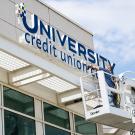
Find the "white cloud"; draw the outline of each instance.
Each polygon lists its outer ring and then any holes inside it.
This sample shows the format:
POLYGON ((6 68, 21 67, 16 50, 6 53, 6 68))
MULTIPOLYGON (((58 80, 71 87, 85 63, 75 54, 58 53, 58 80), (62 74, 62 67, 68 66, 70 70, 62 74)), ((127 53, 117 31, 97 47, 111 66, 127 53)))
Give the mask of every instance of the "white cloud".
POLYGON ((126 64, 126 63, 130 65, 126 68, 129 68, 134 67, 131 65, 135 65, 135 37, 134 39, 135 31, 135 15, 134 17, 135 9, 135 0, 82 0, 44 0, 44 1, 70 18, 76 21, 90 31, 94 32, 94 37, 95 45, 98 51, 104 55, 120 64, 120 68, 126 64))
POLYGON ((134 63, 135 61, 135 39, 133 37, 134 34, 132 32, 131 36, 130 34, 125 34, 118 32, 110 32, 110 34, 108 34, 101 36, 96 37, 95 41, 95 45, 96 49, 99 53, 102 53, 102 55, 106 55, 106 57, 108 57, 112 59, 113 61, 117 61, 117 62, 119 61, 124 64, 129 63, 134 63))
POLYGON ((134 15, 135 9, 135 1, 133 0, 128 0, 130 1, 124 0, 97 0, 99 1, 95 0, 94 2, 90 2, 93 0, 86 0, 82 1, 78 0, 79 1, 73 0, 65 0, 61 1, 49 0, 44 1, 51 4, 50 5, 52 6, 69 17, 75 20, 76 20, 83 25, 87 27, 87 29, 91 30, 95 33, 103 32, 103 33, 112 28, 117 28, 121 30, 122 31, 127 32, 133 29, 134 26, 135 28, 135 19, 134 15))

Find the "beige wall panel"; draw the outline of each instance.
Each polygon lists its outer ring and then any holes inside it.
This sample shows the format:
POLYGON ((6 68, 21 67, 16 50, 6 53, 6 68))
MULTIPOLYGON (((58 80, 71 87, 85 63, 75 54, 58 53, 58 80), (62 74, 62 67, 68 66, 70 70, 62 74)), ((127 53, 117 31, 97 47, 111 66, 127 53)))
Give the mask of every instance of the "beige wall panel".
MULTIPOLYGON (((95 49, 94 46, 93 40, 93 36, 90 36, 89 39, 91 43, 90 48, 94 50, 95 49)), ((88 46, 89 48, 89 45, 88 46)))
POLYGON ((82 102, 80 102, 66 106, 67 109, 71 110, 71 111, 76 113, 76 114, 84 116, 84 110, 82 102))
MULTIPOLYGON (((50 9, 49 10, 48 12, 48 7, 35 0, 30 0, 26 2, 26 0, 23 0, 26 6, 26 8, 29 12, 27 12, 28 17, 28 21, 30 21, 30 14, 33 13, 37 14, 40 19, 41 19, 48 23, 50 22, 50 24, 59 30, 60 30, 78 41, 83 44, 93 49, 93 46, 92 35, 78 26, 68 20, 64 17, 63 17, 54 11, 50 9), (32 13, 29 13, 30 11, 32 13), (35 7, 37 8, 34 8, 35 7)), ((17 16, 16 18, 16 26, 21 29, 23 30, 25 29, 21 26, 17 24, 17 16)), ((16 3, 20 3, 20 0, 15 0, 16 3)))
POLYGON ((57 100, 56 93, 53 91, 44 87, 43 87, 40 85, 36 83, 34 83, 30 85, 22 86, 21 89, 23 89, 25 91, 35 95, 39 97, 52 103, 57 104, 57 100))
MULTIPOLYGON (((3 69, 0 68, 0 82, 8 83, 8 76, 7 72, 3 69)), ((0 89, 1 89, 1 88, 0 87, 0 89)))
POLYGON ((13 41, 16 41, 16 35, 15 28, 11 25, 6 22, 4 22, 4 21, 0 19, 0 35, 1 35, 13 41))
MULTIPOLYGON (((49 18, 48 7, 47 7, 36 0, 22 0, 25 4, 26 10, 30 11, 30 12, 35 14, 39 16, 37 17, 43 18, 41 19, 47 22, 49 22, 49 18)), ((14 0, 16 1, 14 2, 19 4, 20 2, 20 0, 14 0)))
POLYGON ((14 0, 10 0, 8 1, 15 2, 15 0, 14 0))
POLYGON ((81 43, 86 45, 92 48, 93 48, 93 42, 90 37, 92 37, 92 35, 91 35, 87 32, 82 29, 73 23, 71 23, 71 22, 60 15, 56 13, 50 9, 49 11, 50 15, 50 24, 58 29, 59 29, 65 33, 69 35, 73 38, 77 40, 81 43))
POLYGON ((15 8, 14 3, 8 0, 0 0, 0 18, 9 23, 15 25, 15 8))

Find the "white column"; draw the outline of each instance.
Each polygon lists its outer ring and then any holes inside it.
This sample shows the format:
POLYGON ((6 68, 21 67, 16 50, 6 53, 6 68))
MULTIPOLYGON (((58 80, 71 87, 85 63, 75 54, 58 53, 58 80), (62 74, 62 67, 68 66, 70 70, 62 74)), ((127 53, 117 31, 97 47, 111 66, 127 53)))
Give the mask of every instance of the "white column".
POLYGON ((103 135, 103 126, 101 124, 97 124, 97 134, 99 135, 103 135))
POLYGON ((70 125, 70 128, 73 133, 75 129, 74 121, 74 118, 73 113, 69 112, 70 125))
POLYGON ((0 135, 4 135, 3 134, 2 130, 3 131, 2 127, 3 129, 3 124, 2 111, 2 107, 1 109, 2 103, 2 93, 1 84, 0 87, 0 135))
POLYGON ((41 122, 43 119, 43 115, 42 106, 42 102, 40 100, 36 99, 35 100, 35 116, 37 120, 36 123, 36 135, 43 135, 44 134, 43 123, 41 122))

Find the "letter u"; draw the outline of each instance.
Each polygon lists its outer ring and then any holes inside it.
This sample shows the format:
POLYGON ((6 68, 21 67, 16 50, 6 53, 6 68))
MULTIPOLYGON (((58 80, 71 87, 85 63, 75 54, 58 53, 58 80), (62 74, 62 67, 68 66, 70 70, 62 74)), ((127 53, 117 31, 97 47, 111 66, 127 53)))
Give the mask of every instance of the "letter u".
POLYGON ((26 16, 23 17, 23 22, 24 26, 29 32, 35 34, 33 33, 37 33, 38 29, 38 18, 35 14, 34 17, 34 27, 32 28, 29 26, 28 25, 26 20, 26 16))

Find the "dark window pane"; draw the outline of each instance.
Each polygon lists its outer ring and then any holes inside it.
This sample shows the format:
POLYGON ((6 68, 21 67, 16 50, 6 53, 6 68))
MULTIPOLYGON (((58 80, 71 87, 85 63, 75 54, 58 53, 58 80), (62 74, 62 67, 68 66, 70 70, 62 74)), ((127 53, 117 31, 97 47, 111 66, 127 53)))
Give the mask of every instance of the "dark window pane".
POLYGON ((49 104, 45 103, 44 104, 44 115, 45 121, 49 122, 53 124, 55 124, 61 127, 69 129, 70 127, 69 117, 69 113, 66 111, 61 109, 49 104))
POLYGON ((9 108, 20 112, 28 115, 34 116, 34 99, 31 97, 16 91, 10 88, 6 87, 4 87, 4 106, 9 108))
POLYGON ((36 135, 35 130, 35 124, 34 120, 32 120, 28 118, 26 118, 17 114, 7 111, 4 111, 4 117, 5 123, 4 121, 5 125, 5 135, 36 135))
POLYGON ((84 135, 97 135, 97 131, 96 124, 86 121, 85 119, 79 116, 75 115, 75 122, 76 132, 84 135))
POLYGON ((54 127, 47 125, 45 125, 45 131, 46 135, 70 135, 70 133, 68 133, 68 132, 54 127))

